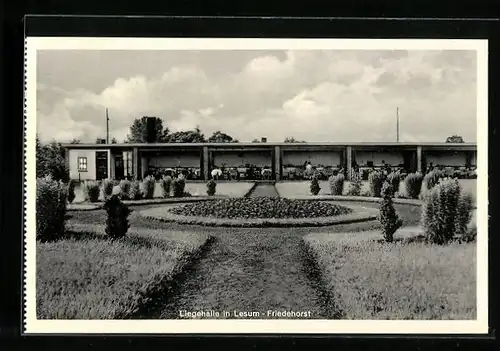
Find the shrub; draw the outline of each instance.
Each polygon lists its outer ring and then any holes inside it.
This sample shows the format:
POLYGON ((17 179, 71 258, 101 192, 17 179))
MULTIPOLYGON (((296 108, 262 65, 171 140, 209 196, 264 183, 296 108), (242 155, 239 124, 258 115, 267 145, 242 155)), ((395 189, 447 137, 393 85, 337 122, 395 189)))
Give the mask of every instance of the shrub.
POLYGON ((171 176, 166 175, 168 176, 163 177, 161 181, 162 192, 162 196, 165 198, 169 197, 170 195, 172 180, 171 176))
POLYGON ((344 184, 345 178, 343 174, 339 174, 335 176, 333 175, 329 177, 329 183, 330 191, 332 195, 342 195, 343 193, 344 184))
POLYGON ((460 237, 460 241, 465 242, 467 243, 476 241, 477 235, 477 227, 475 224, 473 225, 465 231, 465 233, 460 237))
POLYGON ((110 179, 104 179, 101 183, 101 196, 104 201, 112 195, 113 185, 113 181, 110 179))
POLYGON ((151 176, 146 176, 142 182, 142 193, 145 199, 151 199, 154 197, 154 193, 156 184, 155 178, 151 176))
POLYGON ((140 181, 136 180, 132 182, 131 181, 129 192, 129 198, 132 200, 138 200, 142 199, 143 195, 141 189, 141 185, 140 181))
POLYGON ((411 173, 407 175, 404 181, 405 187, 406 192, 409 197, 413 199, 417 199, 419 197, 421 190, 423 178, 422 174, 419 172, 415 172, 417 173, 411 173))
POLYGON ((377 171, 375 171, 370 173, 368 178, 370 187, 370 190, 371 196, 376 197, 380 197, 381 195, 381 190, 385 179, 382 173, 377 171))
POLYGON ((401 218, 397 214, 393 204, 392 198, 394 194, 394 190, 392 186, 389 182, 384 182, 381 192, 383 196, 382 202, 380 206, 379 220, 382 227, 382 231, 384 238, 386 242, 392 242, 394 233, 401 227, 403 223, 401 218))
POLYGON ((210 197, 211 196, 215 195, 216 191, 216 189, 217 183, 212 179, 208 181, 206 187, 207 185, 207 193, 210 197))
POLYGON ((351 196, 360 196, 361 192, 362 184, 361 175, 353 170, 351 173, 350 186, 349 184, 348 195, 351 196))
POLYGON ((70 180, 68 184, 67 195, 67 199, 70 204, 74 201, 75 197, 76 197, 75 192, 76 181, 72 180, 70 180))
POLYGON ((85 201, 96 202, 99 200, 100 186, 99 182, 95 181, 85 181, 83 184, 83 190, 85 201))
POLYGON ((117 196, 121 199, 122 197, 122 190, 120 186, 118 185, 114 185, 112 189, 112 196, 116 195, 117 196))
POLYGON ((438 184, 439 181, 445 177, 445 175, 444 171, 438 170, 432 170, 425 175, 423 179, 422 186, 423 190, 422 188, 420 196, 423 200, 427 194, 429 194, 431 189, 438 184))
POLYGON ((173 196, 176 197, 183 197, 185 188, 185 180, 182 178, 176 178, 178 179, 174 179, 172 183, 173 192, 173 196))
POLYGON ((317 177, 313 176, 313 177, 310 184, 310 191, 312 195, 318 195, 321 189, 320 190, 319 182, 317 177))
POLYGON ((457 210, 456 225, 456 234, 460 235, 464 235, 467 233, 468 225, 471 220, 472 216, 473 202, 474 204, 473 198, 471 194, 466 192, 461 194, 459 198, 457 210))
POLYGON ((106 227, 105 231, 110 237, 115 238, 120 238, 125 236, 130 226, 128 221, 128 217, 131 211, 129 210, 128 206, 121 201, 117 195, 113 195, 108 199, 107 199, 103 207, 107 213, 106 227))
POLYGON ((128 180, 121 180, 119 184, 119 185, 121 189, 121 199, 126 200, 130 198, 130 196, 131 182, 128 180))
POLYGON ((401 180, 401 176, 399 172, 392 172, 387 175, 386 179, 391 185, 394 192, 394 193, 399 192, 399 188, 401 180))
POLYGON ((61 181, 55 181, 51 175, 43 178, 37 178, 36 216, 36 238, 42 241, 47 241, 57 239, 64 235, 65 229, 66 202, 67 200, 67 186, 61 181))
POLYGON ((432 188, 426 196, 422 210, 422 224, 427 240, 436 244, 444 244, 450 241, 456 232, 458 207, 460 196, 460 186, 457 179, 442 179, 439 183, 432 188))

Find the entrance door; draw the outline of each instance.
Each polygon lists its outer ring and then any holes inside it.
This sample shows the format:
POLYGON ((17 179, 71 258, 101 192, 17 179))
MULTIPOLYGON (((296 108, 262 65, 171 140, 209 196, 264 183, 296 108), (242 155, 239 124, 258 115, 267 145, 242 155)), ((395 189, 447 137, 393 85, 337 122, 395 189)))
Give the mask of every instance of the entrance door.
POLYGON ((120 154, 115 156, 115 179, 120 180, 124 179, 124 164, 123 155, 120 154))
POLYGON ((108 152, 106 151, 96 151, 96 180, 100 180, 108 178, 108 152))

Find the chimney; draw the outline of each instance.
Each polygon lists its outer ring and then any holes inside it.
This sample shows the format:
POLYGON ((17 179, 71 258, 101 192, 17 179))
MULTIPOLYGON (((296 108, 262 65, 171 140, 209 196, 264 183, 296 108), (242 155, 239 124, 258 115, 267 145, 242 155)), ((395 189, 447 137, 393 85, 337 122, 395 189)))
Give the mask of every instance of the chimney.
POLYGON ((156 142, 155 123, 155 118, 153 117, 147 117, 147 124, 146 122, 147 133, 146 142, 148 143, 152 143, 156 142))
POLYGON ((262 143, 266 143, 267 142, 267 138, 266 137, 262 137, 261 140, 262 143))

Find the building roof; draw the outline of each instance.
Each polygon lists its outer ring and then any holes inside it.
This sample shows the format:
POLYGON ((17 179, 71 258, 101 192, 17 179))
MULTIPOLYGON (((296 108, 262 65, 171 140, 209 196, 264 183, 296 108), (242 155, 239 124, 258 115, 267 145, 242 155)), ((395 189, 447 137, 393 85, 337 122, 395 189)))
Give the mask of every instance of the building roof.
POLYGON ((288 147, 292 146, 307 147, 309 146, 314 147, 320 146, 327 147, 345 147, 350 146, 357 147, 415 147, 420 146, 427 147, 461 148, 472 149, 477 147, 477 143, 473 142, 461 143, 429 142, 353 142, 349 143, 331 142, 308 142, 304 143, 262 142, 255 143, 249 142, 241 142, 237 143, 129 143, 105 144, 85 143, 73 144, 64 142, 61 146, 72 149, 103 148, 107 149, 112 148, 129 148, 138 147, 143 149, 152 148, 178 148, 201 147, 205 146, 214 147, 221 147, 225 148, 236 147, 234 148, 249 147, 256 148, 263 147, 284 146, 288 147))
POLYGON ((268 147, 280 146, 293 149, 313 149, 335 147, 345 147, 349 146, 362 148, 366 149, 371 148, 408 148, 421 146, 427 149, 477 150, 477 143, 448 143, 442 142, 438 143, 426 142, 422 143, 410 142, 365 142, 349 143, 327 142, 293 143, 285 143, 281 142, 277 143, 270 142, 262 143, 243 142, 241 143, 140 143, 100 144, 91 143, 71 144, 62 144, 64 148, 73 149, 101 149, 130 148, 137 147, 141 149, 157 149, 168 148, 183 149, 200 148, 204 146, 219 149, 236 149, 247 148, 258 149, 268 147))

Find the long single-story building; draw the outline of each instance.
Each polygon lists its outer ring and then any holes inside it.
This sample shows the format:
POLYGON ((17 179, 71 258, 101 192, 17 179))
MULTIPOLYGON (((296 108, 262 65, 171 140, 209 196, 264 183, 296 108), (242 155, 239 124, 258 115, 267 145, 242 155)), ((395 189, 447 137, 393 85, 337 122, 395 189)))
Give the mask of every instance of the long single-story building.
POLYGON ((340 172, 344 172, 348 179, 352 169, 398 168, 404 172, 424 171, 435 167, 455 170, 475 169, 477 156, 477 143, 409 143, 405 142, 373 143, 279 143, 263 142, 259 143, 167 143, 83 144, 64 144, 67 164, 70 171, 70 178, 77 180, 124 179, 141 179, 148 175, 177 174, 182 171, 189 180, 205 181, 211 178, 211 170, 220 169, 223 174, 223 179, 244 180, 271 179, 276 181, 290 179, 304 179, 304 169, 312 167, 326 176, 340 172))

